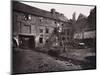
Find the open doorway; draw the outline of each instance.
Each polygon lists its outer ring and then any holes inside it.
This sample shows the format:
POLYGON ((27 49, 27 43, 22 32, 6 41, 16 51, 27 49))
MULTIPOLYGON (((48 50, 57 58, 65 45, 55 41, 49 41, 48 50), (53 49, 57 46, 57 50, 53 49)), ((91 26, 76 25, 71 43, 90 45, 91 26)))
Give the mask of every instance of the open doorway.
POLYGON ((22 48, 31 49, 35 48, 35 36, 31 35, 21 35, 20 33, 19 38, 19 47, 22 48))

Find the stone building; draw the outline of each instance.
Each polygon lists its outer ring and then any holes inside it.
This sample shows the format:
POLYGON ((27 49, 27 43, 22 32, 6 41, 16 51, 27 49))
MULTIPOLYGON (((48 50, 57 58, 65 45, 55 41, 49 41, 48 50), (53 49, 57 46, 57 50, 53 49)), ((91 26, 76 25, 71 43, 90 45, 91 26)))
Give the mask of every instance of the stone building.
MULTIPOLYGON (((62 13, 56 12, 56 10, 55 9, 51 9, 51 11, 48 11, 44 10, 34 7, 28 5, 15 1, 13 1, 12 4, 12 15, 13 13, 12 17, 13 15, 12 20, 13 20, 12 23, 12 28, 13 34, 12 32, 13 37, 17 38, 19 42, 19 44, 23 45, 21 46, 31 47, 29 46, 33 47, 34 44, 34 47, 44 47, 48 39, 50 39, 50 37, 53 33, 54 29, 58 27, 61 28, 61 31, 65 26, 66 34, 68 30, 68 33, 70 34, 69 30, 67 27, 71 28, 69 27, 71 26, 66 24, 68 24, 68 20, 62 13)), ((66 39, 70 38, 70 35, 68 35, 67 34, 67 38, 64 39, 68 40, 66 39)))
POLYGON ((85 39, 92 38, 96 38, 96 20, 95 22, 96 18, 96 14, 95 16, 96 12, 95 13, 96 9, 95 11, 96 8, 95 8, 93 9, 92 9, 89 16, 87 17, 82 14, 80 14, 74 26, 75 26, 75 31, 74 38, 77 39, 85 39), (92 15, 91 12, 94 12, 92 15), (92 18, 92 16, 93 16, 93 17, 92 18))
POLYGON ((73 25, 75 26, 74 29, 75 27, 74 39, 80 41, 78 42, 82 42, 86 44, 87 46, 92 47, 96 47, 96 6, 95 8, 91 10, 89 16, 87 16, 87 17, 82 14, 80 14, 75 24, 73 25))

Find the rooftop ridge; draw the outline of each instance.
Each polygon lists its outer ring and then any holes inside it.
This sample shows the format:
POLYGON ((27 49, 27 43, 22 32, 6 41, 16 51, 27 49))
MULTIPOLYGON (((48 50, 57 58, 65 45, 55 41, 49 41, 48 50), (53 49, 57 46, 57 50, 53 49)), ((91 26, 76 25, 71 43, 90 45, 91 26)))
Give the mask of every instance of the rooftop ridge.
POLYGON ((13 4, 13 10, 15 10, 21 12, 27 13, 39 16, 44 17, 51 18, 49 19, 54 19, 60 21, 67 22, 68 20, 65 16, 59 13, 54 12, 56 13, 54 14, 48 11, 35 7, 30 6, 23 3, 21 3, 17 1, 13 1, 12 6, 13 4))

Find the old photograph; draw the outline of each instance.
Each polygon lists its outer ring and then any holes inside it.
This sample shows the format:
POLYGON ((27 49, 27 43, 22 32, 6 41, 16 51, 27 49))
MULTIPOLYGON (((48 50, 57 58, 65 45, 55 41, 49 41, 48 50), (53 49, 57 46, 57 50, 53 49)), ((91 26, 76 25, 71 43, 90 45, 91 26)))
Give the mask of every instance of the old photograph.
POLYGON ((12 74, 25 74, 36 73, 53 72, 72 71, 89 70, 96 69, 96 6, 94 5, 79 5, 75 4, 59 3, 42 2, 28 1, 11 1, 11 15, 12 21, 11 26, 12 40, 11 38, 12 52, 12 74))

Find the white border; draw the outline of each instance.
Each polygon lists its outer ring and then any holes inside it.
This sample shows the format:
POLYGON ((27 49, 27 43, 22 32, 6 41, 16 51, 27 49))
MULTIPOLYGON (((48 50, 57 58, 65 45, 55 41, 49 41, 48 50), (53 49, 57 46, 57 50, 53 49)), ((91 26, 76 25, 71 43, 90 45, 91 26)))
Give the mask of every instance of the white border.
MULTIPOLYGON (((10 0, 0 0, 0 75, 10 75, 10 62, 11 64, 10 58, 11 56, 10 49, 11 51, 10 46, 10 33, 11 35, 10 30, 11 30, 10 27, 11 23, 10 20, 11 22, 10 15, 10 11, 11 7, 10 4, 10 0)), ((100 11, 100 7, 99 2, 100 4, 99 0, 34 0, 36 1, 49 2, 64 3, 79 4, 95 5, 97 6, 97 70, 91 70, 77 71, 73 71, 61 72, 45 73, 38 73, 33 75, 57 75, 55 74, 62 75, 67 75, 65 74, 72 75, 86 75, 84 74, 91 75, 98 75, 100 71, 99 72, 100 68, 99 64, 100 62, 100 55, 99 57, 100 53, 100 48, 99 43, 100 45, 99 41, 100 43, 99 37, 100 39, 99 33, 100 23, 99 19, 100 21, 100 13, 99 15, 100 11)), ((27 1, 29 0, 25 0, 27 1)), ((27 75, 29 75, 28 73, 27 75)), ((32 75, 31 73, 30 75, 32 75)))

